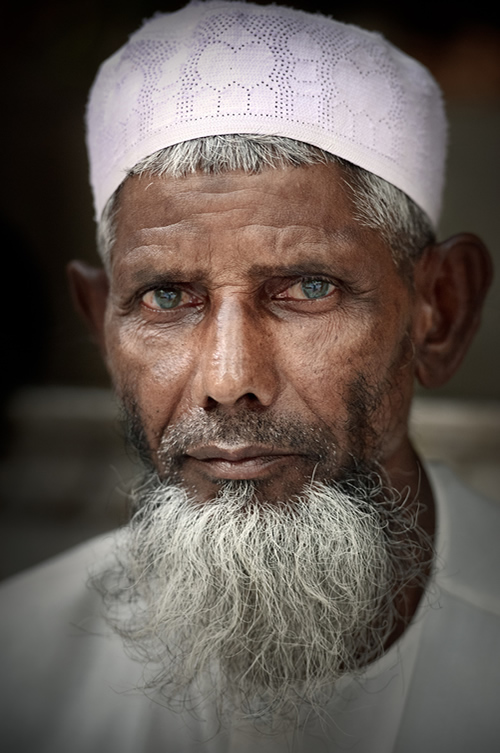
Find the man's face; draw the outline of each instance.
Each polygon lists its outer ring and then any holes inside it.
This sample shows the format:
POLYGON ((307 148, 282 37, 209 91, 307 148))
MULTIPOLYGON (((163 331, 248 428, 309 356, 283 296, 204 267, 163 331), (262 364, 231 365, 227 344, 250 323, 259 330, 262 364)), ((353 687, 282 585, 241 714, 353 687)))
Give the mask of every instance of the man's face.
POLYGON ((115 562, 101 583, 111 618, 133 654, 155 667, 151 686, 170 698, 191 688, 215 665, 215 703, 285 716, 295 710, 298 698, 318 706, 339 678, 361 670, 395 640, 413 614, 427 576, 430 549, 413 496, 399 496, 392 469, 402 469, 408 485, 407 417, 413 382, 412 336, 414 301, 411 284, 397 270, 390 251, 375 232, 358 227, 340 168, 330 164, 310 167, 268 170, 258 174, 195 175, 181 179, 150 177, 128 179, 121 194, 104 329, 104 349, 114 382, 156 472, 145 476, 133 497, 137 509, 115 562))
POLYGON ((147 177, 127 179, 120 198, 105 325, 105 343, 109 368, 120 396, 142 425, 151 457, 159 472, 190 490, 200 502, 211 498, 224 480, 252 479, 266 499, 277 500, 300 492, 306 480, 335 478, 357 461, 378 462, 389 468, 407 451, 406 426, 413 379, 411 360, 412 292, 408 283, 395 266, 389 248, 374 231, 358 226, 340 168, 333 164, 308 167, 271 169, 254 176, 236 172, 218 176, 196 174, 185 178, 147 177))

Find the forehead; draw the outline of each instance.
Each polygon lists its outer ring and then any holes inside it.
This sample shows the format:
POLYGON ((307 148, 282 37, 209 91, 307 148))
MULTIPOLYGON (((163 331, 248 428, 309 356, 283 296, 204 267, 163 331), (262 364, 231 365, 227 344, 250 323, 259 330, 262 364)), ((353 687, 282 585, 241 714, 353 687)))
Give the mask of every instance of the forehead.
POLYGON ((334 164, 318 164, 304 167, 269 168, 257 174, 246 174, 239 170, 218 175, 196 173, 180 178, 146 175, 127 179, 120 195, 116 239, 112 258, 113 264, 134 264, 167 254, 176 257, 177 262, 213 263, 218 250, 227 262, 232 255, 236 263, 266 261, 297 263, 302 258, 335 252, 339 260, 365 264, 381 255, 390 258, 390 251, 375 231, 360 226, 356 219, 351 198, 351 190, 346 183, 342 168, 334 164))

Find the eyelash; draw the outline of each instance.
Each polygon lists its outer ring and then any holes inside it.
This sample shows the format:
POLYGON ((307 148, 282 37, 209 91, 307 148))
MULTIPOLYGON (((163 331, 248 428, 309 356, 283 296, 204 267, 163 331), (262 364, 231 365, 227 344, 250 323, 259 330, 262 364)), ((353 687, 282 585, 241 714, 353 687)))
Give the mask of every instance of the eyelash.
POLYGON ((312 301, 317 300, 323 300, 331 296, 332 293, 340 287, 338 283, 330 278, 319 275, 315 275, 311 276, 305 276, 288 282, 275 297, 279 300, 302 301, 308 300, 312 301), (309 282, 320 282, 332 286, 333 290, 326 294, 316 299, 314 298, 306 299, 308 298, 286 298, 285 293, 292 288, 298 285, 304 285, 309 282))
MULTIPOLYGON (((271 298, 278 301, 286 301, 290 303, 306 303, 325 300, 330 297, 341 288, 338 282, 322 275, 311 275, 301 277, 288 279, 280 284, 276 292, 271 294, 271 298), (309 282, 318 282, 327 284, 332 286, 332 290, 326 294, 316 298, 312 297, 296 298, 285 296, 286 292, 295 286, 308 283, 309 282)), ((136 297, 142 305, 151 311, 165 313, 179 311, 180 309, 193 308, 201 306, 200 295, 181 284, 171 284, 165 283, 139 292, 136 297), (149 294, 153 294, 161 292, 161 291, 191 295, 192 298, 197 298, 199 302, 187 303, 169 308, 154 307, 147 304, 144 299, 149 294)))
POLYGON ((162 309, 161 307, 157 308, 148 305, 144 300, 148 294, 156 294, 161 292, 179 294, 182 296, 184 294, 190 295, 191 298, 200 298, 193 291, 189 291, 181 285, 164 285, 149 289, 139 294, 138 298, 139 298, 142 305, 151 310, 156 312, 161 311, 165 312, 178 310, 181 308, 195 307, 201 304, 199 303, 187 303, 170 308, 172 309, 166 308, 162 309))

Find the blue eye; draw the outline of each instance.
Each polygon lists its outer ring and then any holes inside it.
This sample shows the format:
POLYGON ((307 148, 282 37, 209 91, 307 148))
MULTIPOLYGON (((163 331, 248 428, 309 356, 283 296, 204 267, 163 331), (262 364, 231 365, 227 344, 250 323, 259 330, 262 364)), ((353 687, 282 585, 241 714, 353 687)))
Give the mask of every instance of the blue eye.
POLYGON ((186 290, 184 285, 161 288, 157 288, 150 290, 143 295, 141 300, 142 304, 152 311, 161 312, 175 312, 188 309, 199 306, 203 303, 203 299, 196 295, 190 290, 186 290))
POLYGON ((160 309, 172 309, 179 305, 182 299, 182 291, 173 289, 159 289, 152 292, 153 301, 160 309))
POLYGON ((311 278, 301 282, 301 290, 306 298, 311 299, 317 299, 326 296, 330 291, 331 285, 332 284, 324 280, 311 278))
POLYGON ((276 295, 277 299, 288 301, 313 301, 331 297, 338 287, 332 282, 321 278, 311 277, 305 277, 290 285, 286 290, 276 295))

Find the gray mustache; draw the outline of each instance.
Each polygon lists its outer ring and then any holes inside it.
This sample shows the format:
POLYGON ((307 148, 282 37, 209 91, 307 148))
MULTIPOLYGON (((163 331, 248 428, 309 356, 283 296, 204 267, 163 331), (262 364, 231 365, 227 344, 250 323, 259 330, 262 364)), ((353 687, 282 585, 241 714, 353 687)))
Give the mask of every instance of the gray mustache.
POLYGON ((183 455, 192 448, 210 444, 245 445, 263 445, 301 454, 318 462, 334 451, 337 444, 332 433, 323 427, 307 425, 293 417, 271 417, 267 414, 260 414, 248 411, 244 413, 227 413, 214 411, 214 413, 192 414, 167 430, 161 442, 159 456, 183 455))

